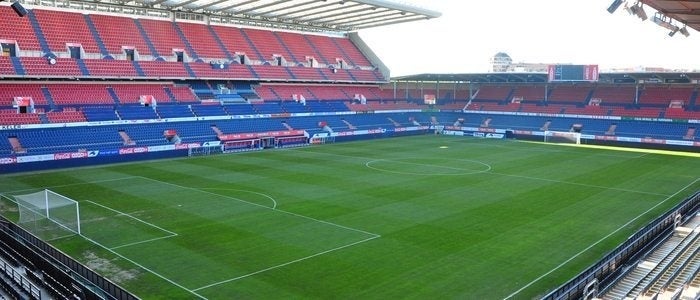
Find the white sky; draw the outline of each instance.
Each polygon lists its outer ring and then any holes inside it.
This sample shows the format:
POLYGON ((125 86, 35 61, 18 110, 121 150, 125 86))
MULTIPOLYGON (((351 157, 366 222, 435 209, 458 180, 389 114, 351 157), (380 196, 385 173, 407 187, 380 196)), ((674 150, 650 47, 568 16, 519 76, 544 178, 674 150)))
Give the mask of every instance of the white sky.
MULTIPOLYGON (((487 72, 489 68, 489 58, 498 52, 507 52, 515 62, 548 63, 599 64, 602 71, 613 68, 658 67, 677 69, 700 69, 700 33, 688 28, 691 36, 687 38, 680 34, 669 38, 667 30, 651 22, 654 10, 645 6, 649 18, 646 22, 627 13, 622 6, 612 15, 606 10, 613 0, 406 0, 397 1, 441 12, 443 16, 433 19, 362 30, 358 33, 389 68, 392 76, 397 76, 424 73, 458 73, 487 72)), ((635 0, 628 0, 630 6, 635 0)))

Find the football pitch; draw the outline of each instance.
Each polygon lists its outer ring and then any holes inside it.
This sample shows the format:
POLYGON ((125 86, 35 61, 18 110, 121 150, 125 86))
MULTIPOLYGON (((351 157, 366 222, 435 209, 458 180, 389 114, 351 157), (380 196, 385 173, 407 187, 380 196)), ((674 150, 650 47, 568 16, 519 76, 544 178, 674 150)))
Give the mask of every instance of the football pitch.
MULTIPOLYGON (((700 157, 552 145, 513 141, 425 135, 236 154, 165 160, 1 176, 0 194, 19 195, 47 189, 79 201, 81 234, 52 239, 50 243, 144 299, 415 299, 438 298, 465 299, 530 299, 543 295, 581 272, 640 228, 700 188, 700 157)), ((11 202, 1 202, 3 215, 16 220, 18 213, 11 202)))

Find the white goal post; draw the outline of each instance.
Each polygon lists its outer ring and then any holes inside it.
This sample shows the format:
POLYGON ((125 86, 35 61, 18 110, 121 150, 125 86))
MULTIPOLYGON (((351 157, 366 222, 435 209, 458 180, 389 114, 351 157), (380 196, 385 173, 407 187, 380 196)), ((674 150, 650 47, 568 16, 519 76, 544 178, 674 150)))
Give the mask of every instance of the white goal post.
POLYGON ((223 147, 224 146, 220 144, 218 145, 203 145, 201 146, 188 148, 188 155, 189 157, 200 156, 204 156, 216 154, 220 154, 224 152, 223 147))
POLYGON ((49 190, 45 190, 29 194, 21 195, 14 195, 13 197, 18 206, 19 217, 18 224, 43 239, 50 239, 65 236, 67 232, 70 234, 81 234, 80 214, 79 203, 72 199, 49 190))
POLYGON ((560 143, 581 144, 581 133, 577 132, 555 131, 544 131, 544 143, 560 143))

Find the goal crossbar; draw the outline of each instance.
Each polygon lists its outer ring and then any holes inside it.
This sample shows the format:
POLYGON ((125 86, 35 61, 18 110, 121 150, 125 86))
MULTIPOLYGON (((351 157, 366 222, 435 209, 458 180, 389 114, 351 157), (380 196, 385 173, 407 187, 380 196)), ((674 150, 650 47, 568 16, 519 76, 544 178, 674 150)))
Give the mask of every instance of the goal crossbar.
MULTIPOLYGON (((14 195, 13 197, 18 206, 19 216, 19 224, 35 224, 45 220, 51 221, 49 223, 71 232, 75 234, 81 234, 80 219, 80 210, 78 202, 68 197, 59 194, 50 190, 46 189, 45 190, 29 194, 19 195, 14 195)), ((44 223, 44 227, 48 226, 44 223)))

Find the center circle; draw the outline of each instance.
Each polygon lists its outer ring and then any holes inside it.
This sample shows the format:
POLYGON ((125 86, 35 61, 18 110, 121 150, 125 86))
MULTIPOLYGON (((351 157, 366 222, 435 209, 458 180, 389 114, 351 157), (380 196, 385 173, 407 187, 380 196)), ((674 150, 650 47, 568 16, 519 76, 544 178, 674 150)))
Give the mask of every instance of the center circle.
POLYGON ((391 173, 406 175, 441 176, 450 176, 475 174, 487 172, 491 170, 491 165, 476 160, 435 158, 400 158, 398 159, 377 159, 366 162, 365 166, 373 170, 391 173))

